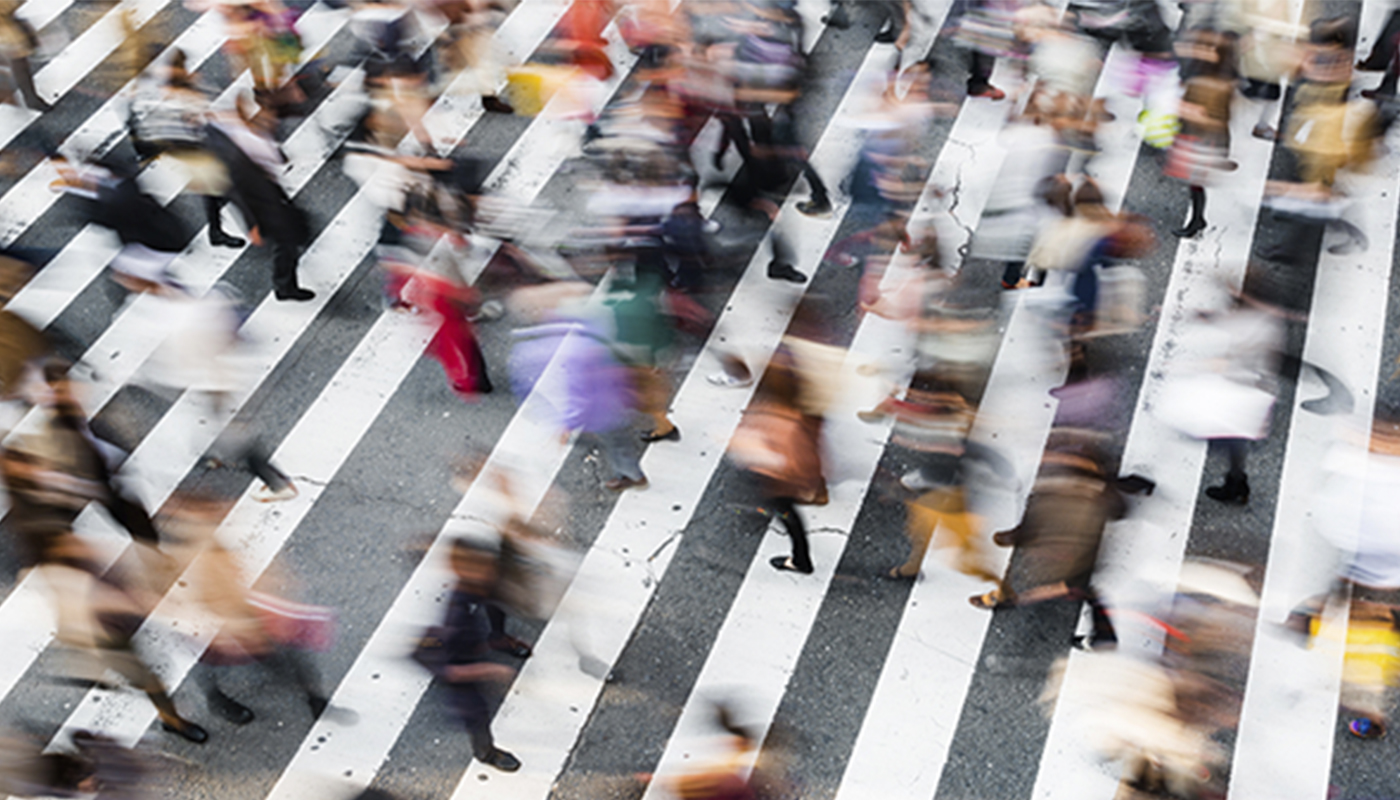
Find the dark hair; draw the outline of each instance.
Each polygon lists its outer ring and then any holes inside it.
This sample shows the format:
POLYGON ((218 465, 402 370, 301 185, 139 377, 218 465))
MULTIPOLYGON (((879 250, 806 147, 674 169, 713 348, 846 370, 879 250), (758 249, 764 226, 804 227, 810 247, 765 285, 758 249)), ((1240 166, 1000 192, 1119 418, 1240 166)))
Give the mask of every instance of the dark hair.
POLYGON ((1072 195, 1072 204, 1076 206, 1088 204, 1097 205, 1103 205, 1105 201, 1104 195, 1096 183, 1091 179, 1086 178, 1079 187, 1075 189, 1072 195))

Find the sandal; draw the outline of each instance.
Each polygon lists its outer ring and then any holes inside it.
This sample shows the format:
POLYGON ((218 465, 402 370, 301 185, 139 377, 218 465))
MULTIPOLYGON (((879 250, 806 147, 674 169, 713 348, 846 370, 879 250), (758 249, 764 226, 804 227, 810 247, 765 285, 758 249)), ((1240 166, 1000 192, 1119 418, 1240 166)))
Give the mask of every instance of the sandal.
POLYGON ((996 590, 992 590, 983 594, 971 596, 969 599, 970 604, 978 608, 986 610, 992 610, 1000 607, 1003 603, 1000 593, 996 590))
POLYGON ((891 568, 884 576, 892 580, 898 580, 902 581, 915 579, 918 575, 917 571, 912 574, 908 574, 903 571, 901 567, 891 568))

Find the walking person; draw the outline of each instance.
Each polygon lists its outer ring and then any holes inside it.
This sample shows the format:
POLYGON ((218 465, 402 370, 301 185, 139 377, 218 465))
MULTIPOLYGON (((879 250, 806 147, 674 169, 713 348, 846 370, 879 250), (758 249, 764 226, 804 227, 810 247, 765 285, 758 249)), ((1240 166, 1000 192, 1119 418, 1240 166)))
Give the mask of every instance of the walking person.
POLYGON ((492 681, 509 681, 516 673, 511 667, 486 659, 491 650, 492 626, 489 616, 490 600, 499 576, 497 553, 485 545, 465 539, 457 539, 450 546, 450 566, 457 581, 448 599, 444 623, 429 629, 413 653, 413 659, 448 686, 450 706, 468 730, 476 760, 505 772, 516 772, 522 764, 515 755, 496 746, 490 727, 491 713, 483 684, 492 681))
MULTIPOLYGON (((0 0, 0 58, 8 66, 14 85, 28 108, 44 113, 52 110, 53 106, 42 99, 34 84, 32 67, 29 59, 38 48, 39 40, 32 26, 22 17, 16 13, 23 4, 22 0, 0 0)), ((7 94, 7 100, 13 95, 7 94)))
POLYGON ((791 555, 774 557, 770 562, 776 570, 810 574, 814 572, 805 524, 795 505, 799 503, 814 503, 825 493, 819 446, 813 426, 805 417, 799 405, 799 378, 788 357, 780 353, 759 384, 754 397, 730 443, 729 457, 740 469, 753 474, 763 498, 760 510, 778 520, 784 527, 792 542, 791 555))
POLYGON ((249 237, 256 246, 269 242, 273 249, 273 283, 277 300, 305 302, 314 299, 315 293, 299 286, 297 266, 301 251, 310 241, 311 233, 305 213, 292 202, 278 182, 276 177, 288 163, 272 135, 277 120, 270 111, 259 107, 247 113, 241 105, 238 114, 222 116, 207 128, 207 141, 210 149, 225 165, 232 185, 230 197, 249 224, 249 237))
POLYGON ((1230 108, 1235 90, 1234 55, 1229 38, 1215 30, 1202 29, 1191 32, 1179 49, 1183 54, 1183 73, 1187 74, 1178 113, 1182 123, 1181 132, 1176 139, 1164 172, 1169 176, 1187 183, 1190 190, 1190 217, 1184 226, 1172 232, 1180 238, 1196 238, 1207 226, 1205 215, 1206 187, 1219 173, 1234 170, 1238 166, 1228 159, 1230 140, 1230 108))

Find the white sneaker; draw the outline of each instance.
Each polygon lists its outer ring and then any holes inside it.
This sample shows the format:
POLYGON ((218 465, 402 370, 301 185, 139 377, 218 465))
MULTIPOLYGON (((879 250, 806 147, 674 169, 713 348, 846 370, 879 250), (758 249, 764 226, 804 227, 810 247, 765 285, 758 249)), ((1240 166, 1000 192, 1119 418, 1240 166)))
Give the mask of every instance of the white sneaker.
POLYGON ((273 491, 270 487, 264 485, 254 492, 254 499, 260 502, 266 503, 286 501, 294 498, 298 495, 298 491, 293 484, 289 483, 282 489, 273 491))
POLYGON ((744 378, 737 377, 727 372, 722 371, 711 374, 707 378, 708 382, 719 387, 730 388, 740 388, 750 386, 753 382, 752 377, 744 378))
POLYGON ((938 485, 927 478, 921 470, 915 469, 907 473, 900 478, 900 484, 910 491, 921 492, 934 488, 938 485))

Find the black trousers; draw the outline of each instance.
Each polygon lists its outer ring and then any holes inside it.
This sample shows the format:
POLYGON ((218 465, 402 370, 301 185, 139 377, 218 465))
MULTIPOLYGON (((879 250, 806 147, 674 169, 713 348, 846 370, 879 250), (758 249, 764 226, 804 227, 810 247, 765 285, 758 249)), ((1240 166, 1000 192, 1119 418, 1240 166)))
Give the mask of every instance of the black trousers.
POLYGON ((773 514, 783 525, 792 541, 792 560, 795 567, 804 570, 809 570, 813 568, 806 528, 804 523, 795 506, 794 500, 790 498, 775 498, 767 499, 767 504, 772 510, 773 514))

